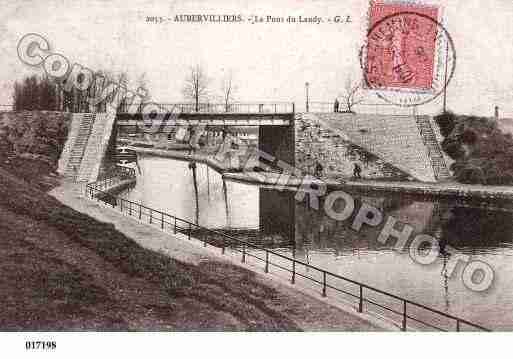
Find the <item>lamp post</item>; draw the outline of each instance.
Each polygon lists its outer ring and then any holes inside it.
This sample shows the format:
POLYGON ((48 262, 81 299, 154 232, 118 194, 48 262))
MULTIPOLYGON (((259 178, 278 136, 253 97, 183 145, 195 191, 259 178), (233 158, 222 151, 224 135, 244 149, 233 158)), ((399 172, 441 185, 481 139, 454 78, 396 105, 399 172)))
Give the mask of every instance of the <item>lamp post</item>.
POLYGON ((446 38, 446 44, 445 63, 445 73, 444 82, 443 101, 443 113, 445 114, 447 111, 447 88, 448 82, 447 84, 448 70, 448 66, 449 46, 449 42, 446 38))
POLYGON ((309 112, 309 82, 305 82, 306 99, 306 112, 309 112))

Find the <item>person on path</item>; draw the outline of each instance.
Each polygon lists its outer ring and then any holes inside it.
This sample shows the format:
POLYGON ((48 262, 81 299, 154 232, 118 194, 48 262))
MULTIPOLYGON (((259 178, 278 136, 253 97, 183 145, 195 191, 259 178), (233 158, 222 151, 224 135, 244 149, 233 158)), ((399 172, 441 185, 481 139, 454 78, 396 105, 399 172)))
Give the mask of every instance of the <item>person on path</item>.
POLYGON ((317 162, 315 169, 315 177, 319 177, 318 178, 322 177, 323 171, 323 167, 320 162, 317 162))
POLYGON ((353 175, 355 179, 361 179, 361 172, 362 170, 359 164, 358 163, 354 163, 353 175))
POLYGON ((73 178, 74 182, 77 182, 78 178, 78 175, 79 171, 77 166, 75 165, 73 165, 73 178))

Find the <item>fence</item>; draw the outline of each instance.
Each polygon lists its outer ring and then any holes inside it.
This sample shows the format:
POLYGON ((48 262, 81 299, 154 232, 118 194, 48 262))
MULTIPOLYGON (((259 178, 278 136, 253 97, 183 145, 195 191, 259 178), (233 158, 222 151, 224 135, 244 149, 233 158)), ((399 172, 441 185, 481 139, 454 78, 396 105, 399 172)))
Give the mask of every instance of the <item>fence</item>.
POLYGON ((93 182, 102 190, 107 190, 113 186, 130 179, 136 179, 136 171, 134 168, 118 165, 117 165, 112 169, 111 169, 106 173, 100 174, 97 182, 93 182))
MULTIPOLYGON (((290 102, 261 102, 259 103, 232 103, 228 104, 220 103, 198 103, 197 105, 194 103, 156 103, 155 105, 162 111, 168 111, 174 113, 182 113, 186 114, 199 113, 237 113, 241 114, 250 113, 278 114, 285 113, 295 113, 295 104, 290 102)), ((141 110, 140 106, 128 106, 126 105, 121 108, 119 112, 128 112, 133 113, 140 112, 141 110)))
POLYGON ((328 290, 334 293, 341 293, 356 301, 357 311, 361 313, 372 306, 394 315, 399 319, 401 330, 405 331, 414 325, 431 330, 448 331, 454 330, 459 331, 473 329, 484 331, 491 331, 486 328, 461 318, 440 311, 368 285, 322 269, 315 266, 266 248, 239 239, 216 230, 209 229, 183 219, 120 197, 112 195, 105 191, 108 187, 109 179, 86 185, 86 194, 89 198, 104 202, 114 208, 118 208, 122 213, 157 226, 162 230, 185 235, 189 240, 197 234, 204 234, 198 236, 204 246, 211 245, 221 248, 221 253, 225 254, 227 247, 240 254, 242 263, 246 263, 250 257, 263 264, 265 273, 269 273, 271 267, 289 274, 292 285, 301 278, 320 288, 322 297, 328 296, 328 290), (432 324, 434 320, 438 324, 441 320, 445 320, 445 328, 432 324), (425 316, 431 316, 431 323, 426 322, 425 316), (352 292, 346 287, 352 287, 352 292), (391 308, 392 304, 396 306, 391 308))
MULTIPOLYGON (((352 106, 352 112, 356 113, 365 114, 387 115, 406 116, 410 116, 414 114, 414 108, 403 107, 387 103, 361 103, 352 106)), ((324 113, 335 112, 334 102, 309 102, 308 112, 315 112, 324 113)), ((339 104, 338 112, 344 113, 348 111, 347 105, 343 103, 339 104)))

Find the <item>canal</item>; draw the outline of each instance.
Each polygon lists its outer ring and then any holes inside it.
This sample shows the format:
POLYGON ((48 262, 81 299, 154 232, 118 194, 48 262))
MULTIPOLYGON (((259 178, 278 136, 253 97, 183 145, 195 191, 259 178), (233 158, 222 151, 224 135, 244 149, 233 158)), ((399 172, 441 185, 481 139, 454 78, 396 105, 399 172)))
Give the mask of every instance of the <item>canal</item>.
POLYGON ((354 195, 355 200, 377 206, 386 216, 393 215, 399 222, 411 224, 416 232, 428 234, 464 253, 489 264, 495 271, 494 285, 488 290, 479 294, 467 289, 460 278, 463 266, 459 265, 449 277, 448 255, 440 254, 436 262, 427 266, 415 263, 407 253, 399 253, 393 250, 394 241, 384 245, 376 241, 382 226, 375 228, 367 227, 357 233, 350 228, 351 221, 336 222, 320 211, 312 210, 303 202, 295 201, 293 192, 222 180, 221 174, 202 164, 192 166, 186 161, 149 156, 139 158, 140 173, 135 187, 122 195, 126 198, 213 229, 218 229, 242 239, 258 243, 332 272, 359 281, 495 330, 513 330, 513 213, 509 211, 456 205, 449 201, 396 194, 354 195))

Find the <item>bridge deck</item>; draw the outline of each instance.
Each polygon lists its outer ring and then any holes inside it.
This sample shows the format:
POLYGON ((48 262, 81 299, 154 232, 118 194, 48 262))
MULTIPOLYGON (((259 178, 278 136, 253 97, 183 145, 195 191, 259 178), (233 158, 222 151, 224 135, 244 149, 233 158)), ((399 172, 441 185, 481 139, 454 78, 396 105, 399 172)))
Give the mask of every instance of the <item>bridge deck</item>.
POLYGON ((194 125, 227 126, 287 126, 292 124, 294 120, 294 113, 187 113, 158 115, 152 120, 149 115, 143 118, 142 114, 120 113, 117 116, 117 126, 135 126, 144 124, 155 126, 171 126, 194 125))

